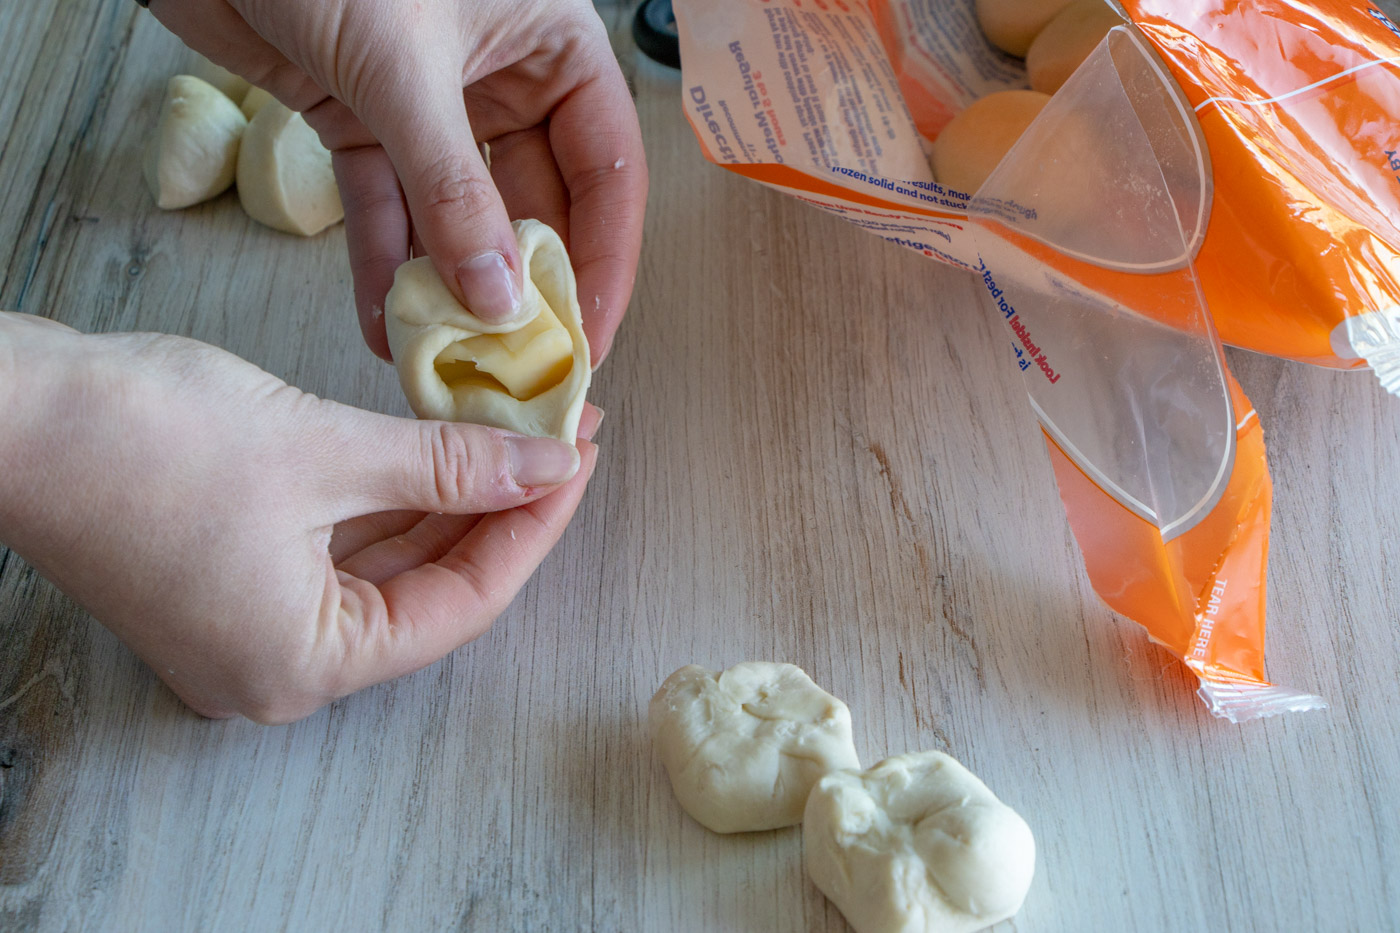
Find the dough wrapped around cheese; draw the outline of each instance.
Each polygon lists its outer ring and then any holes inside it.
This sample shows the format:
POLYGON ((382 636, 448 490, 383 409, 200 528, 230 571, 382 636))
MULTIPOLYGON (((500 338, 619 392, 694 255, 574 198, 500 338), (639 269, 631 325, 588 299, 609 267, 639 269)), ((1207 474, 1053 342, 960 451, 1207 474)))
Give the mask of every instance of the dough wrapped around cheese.
POLYGON ((461 305, 442 282, 428 256, 413 259, 400 266, 386 301, 386 327, 389 344, 405 395, 417 416, 426 418, 483 424, 534 436, 548 436, 573 444, 591 374, 588 343, 583 330, 574 274, 562 241, 550 227, 534 219, 513 222, 524 269, 521 318, 504 324, 487 324, 461 305))
POLYGON ((808 798, 803 818, 803 847, 808 873, 819 889, 834 902, 857 933, 970 933, 1012 916, 1020 908, 1032 880, 1035 857, 1034 839, 1028 824, 955 759, 940 752, 928 751, 889 758, 864 772, 836 772, 821 779, 808 798))

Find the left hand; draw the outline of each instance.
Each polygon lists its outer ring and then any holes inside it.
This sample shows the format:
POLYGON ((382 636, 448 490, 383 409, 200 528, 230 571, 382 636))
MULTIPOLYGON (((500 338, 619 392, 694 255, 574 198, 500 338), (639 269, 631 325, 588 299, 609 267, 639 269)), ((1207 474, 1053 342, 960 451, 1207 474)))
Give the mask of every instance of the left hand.
MULTIPOLYGON (((269 723, 292 721, 354 690, 420 669, 482 633, 515 595, 563 532, 582 495, 598 449, 473 425, 394 418, 315 398, 222 350, 183 338, 149 334, 84 335, 32 315, 0 315, 0 539, 107 626, 191 707, 211 718, 238 715, 269 723)), ((579 428, 585 438, 597 424, 597 410, 589 408, 579 428)))

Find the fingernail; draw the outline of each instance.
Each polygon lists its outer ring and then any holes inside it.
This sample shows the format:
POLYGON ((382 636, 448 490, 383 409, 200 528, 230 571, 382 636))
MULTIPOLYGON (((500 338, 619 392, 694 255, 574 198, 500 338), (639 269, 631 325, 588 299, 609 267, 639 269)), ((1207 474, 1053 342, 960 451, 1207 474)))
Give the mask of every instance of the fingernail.
POLYGON ((593 405, 593 409, 596 414, 591 424, 586 431, 581 430, 578 435, 586 440, 592 440, 596 434, 602 423, 605 416, 605 411, 593 405))
POLYGON ((580 462, 577 449, 573 446, 551 438, 510 436, 505 439, 509 455, 511 475, 519 486, 553 485, 567 481, 576 473, 580 462))
POLYGON ((607 343, 600 352, 593 356, 590 369, 595 372, 602 364, 611 351, 614 338, 610 337, 607 343))
POLYGON ((520 286, 502 254, 497 251, 484 251, 465 261, 458 267, 457 278, 469 311, 487 323, 502 323, 510 320, 519 314, 521 299, 520 286))

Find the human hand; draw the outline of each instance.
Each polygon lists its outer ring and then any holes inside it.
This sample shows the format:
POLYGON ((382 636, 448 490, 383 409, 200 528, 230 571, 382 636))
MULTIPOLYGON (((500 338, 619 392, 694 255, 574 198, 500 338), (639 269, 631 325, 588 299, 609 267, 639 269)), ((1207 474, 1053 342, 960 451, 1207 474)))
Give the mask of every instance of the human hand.
MULTIPOLYGON (((303 393, 231 354, 187 339, 147 334, 87 335, 30 315, 0 314, 0 401, 7 419, 0 427, 0 538, 129 645, 190 707, 211 718, 241 714, 264 723, 292 721, 351 691, 419 669, 482 633, 505 607, 558 539, 580 500, 597 450, 471 425, 413 421, 365 412, 303 393)), ((580 430, 590 435, 599 414, 591 408, 580 430)))
POLYGON ((588 0, 346 0, 152 0, 149 9, 187 44, 299 110, 331 151, 343 204, 360 323, 371 350, 388 360, 382 308, 395 270, 410 254, 426 252, 454 295, 484 320, 507 321, 519 307, 521 268, 508 218, 535 217, 555 228, 571 251, 594 365, 606 355, 631 293, 638 260, 647 177, 636 113, 601 22, 588 0), (477 144, 490 144, 489 171, 477 144))

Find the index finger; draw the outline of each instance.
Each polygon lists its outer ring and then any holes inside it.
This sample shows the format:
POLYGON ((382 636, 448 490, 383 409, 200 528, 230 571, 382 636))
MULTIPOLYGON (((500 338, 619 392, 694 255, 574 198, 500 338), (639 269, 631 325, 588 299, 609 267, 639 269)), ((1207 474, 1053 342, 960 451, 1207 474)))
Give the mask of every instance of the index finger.
POLYGON ((597 73, 565 97, 550 116, 549 130, 551 146, 570 199, 569 238, 571 257, 578 283, 579 300, 595 367, 607 354, 631 295, 639 258, 648 185, 648 175, 636 111, 620 69, 609 52, 601 55, 597 73))

